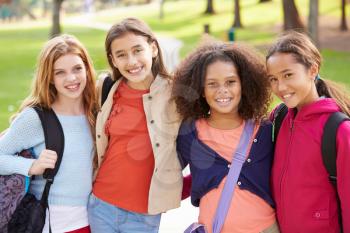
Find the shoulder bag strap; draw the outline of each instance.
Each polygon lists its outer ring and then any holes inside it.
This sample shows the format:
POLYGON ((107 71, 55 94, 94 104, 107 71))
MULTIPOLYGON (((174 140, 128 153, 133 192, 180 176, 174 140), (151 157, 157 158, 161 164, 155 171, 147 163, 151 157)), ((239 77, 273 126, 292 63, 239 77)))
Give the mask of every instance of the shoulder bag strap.
POLYGON ((242 166, 246 159, 246 155, 248 150, 248 146, 253 134, 254 130, 254 122, 250 120, 247 120, 237 148, 234 155, 226 181, 220 199, 216 212, 213 223, 213 233, 220 233, 222 227, 225 221, 228 210, 230 206, 231 201, 233 197, 235 187, 241 171, 242 166))

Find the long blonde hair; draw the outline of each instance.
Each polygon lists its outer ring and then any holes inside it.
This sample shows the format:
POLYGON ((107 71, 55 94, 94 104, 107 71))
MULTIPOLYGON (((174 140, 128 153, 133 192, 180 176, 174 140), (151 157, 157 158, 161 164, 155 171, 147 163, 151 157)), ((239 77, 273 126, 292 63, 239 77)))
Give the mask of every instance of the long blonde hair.
POLYGON ((95 72, 92 61, 88 54, 86 49, 78 39, 71 35, 61 35, 49 40, 42 49, 38 57, 37 65, 35 75, 33 79, 31 91, 30 95, 22 102, 18 112, 22 111, 26 107, 38 106, 50 109, 57 97, 57 91, 53 83, 54 71, 54 63, 61 57, 68 54, 78 55, 84 63, 86 69, 87 77, 86 86, 83 92, 83 105, 90 125, 91 131, 94 136, 95 128, 96 111, 97 107, 96 102, 95 79, 95 72))

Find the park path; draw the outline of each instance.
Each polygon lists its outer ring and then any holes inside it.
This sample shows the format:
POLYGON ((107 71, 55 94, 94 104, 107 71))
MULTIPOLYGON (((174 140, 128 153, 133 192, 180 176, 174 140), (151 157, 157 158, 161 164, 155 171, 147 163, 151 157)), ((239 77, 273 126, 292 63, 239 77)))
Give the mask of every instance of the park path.
MULTIPOLYGON (((190 197, 185 200, 181 202, 181 207, 167 212, 162 215, 159 233, 182 233, 186 228, 189 225, 193 222, 197 221, 198 212, 198 208, 193 207, 190 202, 190 197)), ((163 53, 163 57, 166 65, 169 71, 173 71, 176 66, 180 60, 179 51, 183 44, 180 40, 173 38, 156 35, 163 53)), ((65 24, 82 26, 83 25, 90 28, 106 31, 108 31, 112 25, 107 23, 98 22, 94 20, 95 16, 93 12, 89 14, 65 19, 65 24)))
MULTIPOLYGON (((166 67, 170 72, 174 71, 175 67, 180 61, 180 50, 183 45, 182 41, 175 38, 158 35, 156 35, 160 46, 162 50, 162 53, 166 67)), ((70 17, 64 20, 64 24, 84 26, 91 28, 100 30, 107 31, 111 28, 112 24, 100 22, 94 20, 95 16, 93 12, 86 14, 74 17, 70 17)))

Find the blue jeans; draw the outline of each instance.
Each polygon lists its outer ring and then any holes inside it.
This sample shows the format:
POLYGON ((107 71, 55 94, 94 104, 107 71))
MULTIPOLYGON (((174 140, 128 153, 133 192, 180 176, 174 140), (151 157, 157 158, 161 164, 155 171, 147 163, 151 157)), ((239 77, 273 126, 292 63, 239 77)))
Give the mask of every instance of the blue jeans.
POLYGON ((155 215, 150 215, 137 213, 129 211, 122 209, 103 201, 92 194, 91 194, 89 199, 88 208, 88 215, 90 227, 92 233, 158 233, 160 222, 161 214, 155 215))

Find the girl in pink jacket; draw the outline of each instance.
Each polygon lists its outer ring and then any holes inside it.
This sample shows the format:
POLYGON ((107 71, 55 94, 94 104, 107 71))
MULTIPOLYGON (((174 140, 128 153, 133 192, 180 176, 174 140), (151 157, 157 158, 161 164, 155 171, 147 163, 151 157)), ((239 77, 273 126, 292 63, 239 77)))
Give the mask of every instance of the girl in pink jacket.
POLYGON ((272 90, 276 96, 280 98, 288 108, 288 112, 282 123, 276 140, 275 155, 272 173, 272 188, 273 196, 276 202, 276 210, 281 232, 286 233, 339 233, 342 229, 344 233, 350 232, 350 125, 349 121, 342 122, 337 131, 336 141, 337 153, 336 165, 337 169, 337 188, 330 182, 328 173, 324 165, 321 152, 321 140, 325 123, 333 112, 341 111, 349 115, 350 100, 343 91, 330 82, 320 78, 319 73, 321 65, 321 55, 310 39, 306 35, 295 32, 289 32, 280 37, 270 49, 267 56, 267 68, 272 90))

